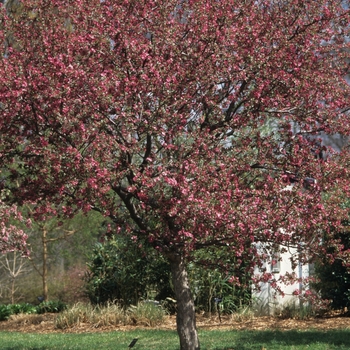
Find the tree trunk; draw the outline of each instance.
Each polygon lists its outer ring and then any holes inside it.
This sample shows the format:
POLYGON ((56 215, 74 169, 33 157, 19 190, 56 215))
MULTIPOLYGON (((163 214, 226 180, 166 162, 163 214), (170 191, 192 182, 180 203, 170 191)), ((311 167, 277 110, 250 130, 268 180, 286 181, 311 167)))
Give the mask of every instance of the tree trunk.
POLYGON ((43 295, 44 301, 47 301, 48 299, 48 294, 47 275, 47 254, 48 256, 47 249, 47 232, 45 228, 43 228, 42 231, 42 239, 43 257, 42 276, 43 291, 43 295))
POLYGON ((185 264, 181 255, 177 254, 172 254, 167 256, 170 263, 175 295, 177 303, 177 330, 180 340, 180 350, 199 350, 200 348, 198 336, 196 328, 196 319, 194 303, 190 289, 185 264))
POLYGON ((12 277, 11 286, 11 292, 10 290, 11 296, 11 304, 14 304, 15 302, 15 291, 16 293, 15 284, 15 277, 12 277))

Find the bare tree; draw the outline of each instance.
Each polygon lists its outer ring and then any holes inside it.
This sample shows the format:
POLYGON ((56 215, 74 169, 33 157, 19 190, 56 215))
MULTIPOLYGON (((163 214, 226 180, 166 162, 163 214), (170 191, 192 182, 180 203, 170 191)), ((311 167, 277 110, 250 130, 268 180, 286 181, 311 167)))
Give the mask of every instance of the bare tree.
POLYGON ((3 255, 0 259, 0 265, 7 276, 9 283, 5 287, 9 292, 10 299, 11 303, 15 303, 17 301, 22 298, 16 294, 18 290, 17 283, 18 277, 28 272, 29 272, 28 262, 27 258, 22 256, 20 252, 14 251, 3 255))
MULTIPOLYGON (((48 299, 48 258, 49 260, 48 253, 48 244, 61 240, 64 240, 75 233, 75 230, 62 230, 62 234, 56 237, 52 238, 48 238, 48 234, 50 229, 50 225, 43 223, 38 223, 39 229, 41 233, 41 241, 42 257, 42 261, 41 259, 42 264, 41 268, 34 262, 32 258, 29 257, 29 259, 32 263, 34 269, 38 272, 42 279, 43 293, 43 298, 46 302, 48 299)), ((60 227, 56 227, 55 229, 60 229, 60 227)))

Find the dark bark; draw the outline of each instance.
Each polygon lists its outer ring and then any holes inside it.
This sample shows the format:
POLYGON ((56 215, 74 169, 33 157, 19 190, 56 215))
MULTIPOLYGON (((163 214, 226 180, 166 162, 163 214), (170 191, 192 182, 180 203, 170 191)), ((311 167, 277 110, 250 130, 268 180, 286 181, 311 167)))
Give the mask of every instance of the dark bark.
POLYGON ((168 257, 170 263, 175 295, 177 302, 177 330, 180 341, 180 350, 199 350, 200 348, 198 336, 196 328, 196 319, 194 302, 191 294, 185 262, 180 254, 169 254, 168 257))

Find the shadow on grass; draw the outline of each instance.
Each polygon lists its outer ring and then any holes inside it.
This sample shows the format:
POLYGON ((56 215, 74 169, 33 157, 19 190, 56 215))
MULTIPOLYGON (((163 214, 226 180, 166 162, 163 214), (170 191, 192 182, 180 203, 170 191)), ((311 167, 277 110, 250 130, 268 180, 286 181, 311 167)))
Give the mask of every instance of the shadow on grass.
POLYGON ((15 347, 5 347, 7 348, 2 348, 2 350, 22 350, 20 349, 28 350, 26 349, 33 350, 48 350, 48 347, 27 347, 29 348, 25 347, 21 348, 15 347))
MULTIPOLYGON (((0 350, 42 350, 46 349, 59 350, 112 350, 126 350, 133 338, 140 338, 132 350, 179 350, 179 340, 175 331, 141 330, 118 331, 107 333, 61 334, 42 334, 0 333, 0 350)), ((299 331, 293 330, 287 331, 269 330, 271 331, 237 330, 213 331, 201 330, 199 336, 202 350, 259 350, 263 349, 272 350, 350 350, 350 329, 346 330, 335 330, 323 331, 315 330, 299 331)))
POLYGON ((350 329, 345 330, 341 330, 319 331, 315 330, 301 331, 294 330, 288 331, 255 331, 233 332, 232 337, 232 341, 228 342, 228 334, 223 346, 215 347, 212 350, 261 350, 262 348, 271 349, 302 349, 306 348, 315 349, 350 349, 350 329))

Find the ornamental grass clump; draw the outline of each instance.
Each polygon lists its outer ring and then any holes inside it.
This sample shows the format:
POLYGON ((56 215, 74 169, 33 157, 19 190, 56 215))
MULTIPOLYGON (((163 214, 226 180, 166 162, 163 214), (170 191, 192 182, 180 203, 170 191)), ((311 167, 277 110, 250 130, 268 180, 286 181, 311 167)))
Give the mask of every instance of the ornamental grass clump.
POLYGON ((106 326, 115 325, 113 326, 123 325, 128 323, 128 315, 119 304, 108 303, 106 306, 103 307, 95 306, 92 321, 94 327, 106 326))
POLYGON ((236 322, 244 322, 252 319, 254 315, 254 313, 250 306, 242 306, 238 308, 237 309, 231 316, 231 319, 236 322))
POLYGON ((55 323, 56 328, 63 329, 78 327, 83 324, 89 324, 95 328, 106 326, 135 325, 149 326, 152 327, 161 324, 166 313, 160 305, 156 305, 152 303, 140 303, 136 306, 132 306, 125 311, 120 305, 111 303, 104 306, 93 306, 90 304, 77 303, 57 316, 55 323))
POLYGON ((77 303, 70 308, 62 312, 56 319, 55 324, 56 328, 61 329, 65 329, 80 325, 83 323, 91 323, 91 321, 94 317, 95 309, 91 304, 85 304, 77 303))
POLYGON ((135 306, 131 306, 128 311, 130 319, 134 324, 153 327, 162 323, 166 314, 165 310, 161 306, 156 304, 152 302, 142 302, 135 306))

